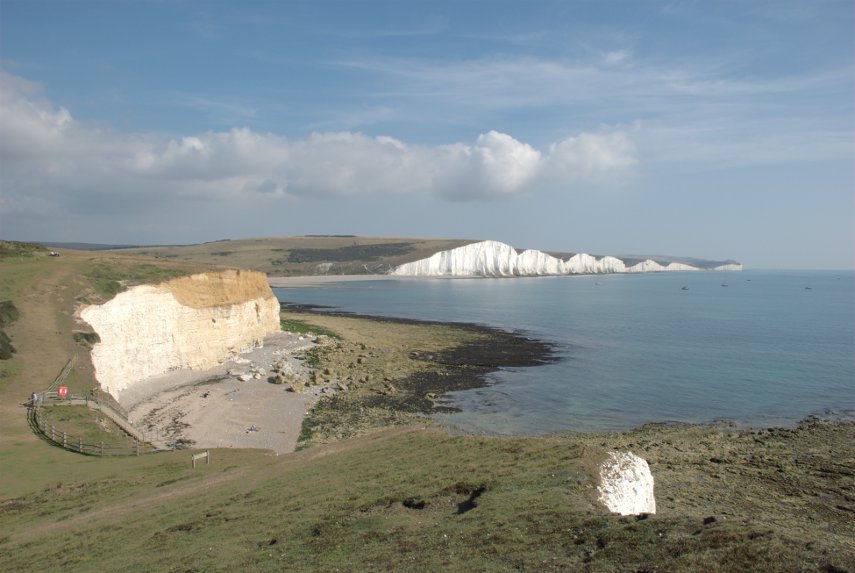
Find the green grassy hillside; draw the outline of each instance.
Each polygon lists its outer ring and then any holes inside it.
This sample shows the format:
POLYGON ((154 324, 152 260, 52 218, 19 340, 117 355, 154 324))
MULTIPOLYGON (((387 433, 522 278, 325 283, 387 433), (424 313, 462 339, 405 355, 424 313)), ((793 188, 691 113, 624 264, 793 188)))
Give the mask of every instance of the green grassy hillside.
MULTIPOLYGON (((853 424, 809 421, 800 428, 753 431, 720 426, 650 425, 631 433, 589 434, 533 438, 495 438, 456 436, 422 425, 386 429, 280 456, 258 450, 211 450, 211 464, 190 468, 190 451, 106 458, 76 454, 56 448, 37 438, 27 424, 24 403, 32 391, 42 390, 63 367, 70 355, 78 353, 73 385, 83 388, 94 383, 87 346, 74 340, 74 309, 79 302, 104 299, 90 273, 100 264, 113 269, 107 277, 137 280, 201 268, 141 256, 64 251, 61 257, 8 258, 0 261, 0 299, 13 301, 21 317, 6 328, 18 352, 0 364, 0 571, 595 571, 855 571, 853 424), (629 449, 647 459, 656 479, 657 515, 635 517, 612 516, 596 503, 596 464, 607 449, 629 449)), ((344 343, 355 343, 357 322, 335 324, 327 317, 322 326, 341 335, 344 343)))

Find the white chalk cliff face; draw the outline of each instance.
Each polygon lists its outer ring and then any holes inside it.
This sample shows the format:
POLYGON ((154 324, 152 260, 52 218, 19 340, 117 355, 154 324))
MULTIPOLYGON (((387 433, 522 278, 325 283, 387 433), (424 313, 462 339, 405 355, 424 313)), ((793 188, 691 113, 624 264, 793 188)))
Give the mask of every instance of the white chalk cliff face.
POLYGON ((656 514, 656 508, 654 489, 654 480, 648 464, 645 460, 630 452, 619 452, 613 451, 608 453, 608 458, 600 465, 600 484, 598 488, 599 500, 609 511, 623 515, 634 515, 643 513, 656 514))
MULTIPOLYGON (((598 258, 582 253, 574 255, 565 261, 537 250, 527 250, 518 254, 512 246, 496 241, 484 241, 437 253, 428 258, 398 266, 390 274, 397 276, 436 277, 490 277, 545 276, 577 274, 622 273, 679 271, 699 271, 700 267, 674 262, 664 265, 649 259, 628 266, 621 260, 612 256, 598 258)), ((742 270, 742 264, 726 264, 711 270, 742 270)))
POLYGON ((264 274, 250 271, 225 271, 178 278, 156 285, 143 285, 130 288, 105 304, 86 307, 79 315, 98 333, 100 340, 91 351, 97 378, 103 389, 118 399, 121 391, 146 379, 179 369, 207 369, 242 351, 262 345, 264 337, 280 330, 278 301, 271 291, 264 274))

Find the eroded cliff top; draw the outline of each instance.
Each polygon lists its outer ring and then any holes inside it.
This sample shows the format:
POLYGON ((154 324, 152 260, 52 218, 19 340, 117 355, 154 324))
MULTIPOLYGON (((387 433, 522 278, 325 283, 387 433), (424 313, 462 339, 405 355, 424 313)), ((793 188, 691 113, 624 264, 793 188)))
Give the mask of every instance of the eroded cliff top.
POLYGON ((194 308, 203 308, 215 306, 222 306, 242 303, 252 299, 272 297, 272 292, 269 287, 266 275, 261 272, 245 270, 225 270, 220 271, 201 273, 177 278, 161 283, 158 287, 168 289, 180 304, 194 308))

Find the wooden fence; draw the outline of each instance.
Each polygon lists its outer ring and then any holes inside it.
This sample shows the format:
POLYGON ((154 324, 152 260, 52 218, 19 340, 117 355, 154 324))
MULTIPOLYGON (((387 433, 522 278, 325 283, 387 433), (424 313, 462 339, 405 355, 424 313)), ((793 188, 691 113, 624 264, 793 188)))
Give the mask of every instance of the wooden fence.
POLYGON ((105 443, 103 439, 95 442, 90 439, 86 440, 65 431, 54 422, 49 415, 45 414, 45 408, 35 407, 29 409, 30 426, 46 440, 55 445, 74 452, 88 455, 105 456, 120 456, 137 455, 159 451, 150 444, 128 437, 127 443, 119 444, 109 441, 105 443))
POLYGON ((33 395, 28 408, 28 419, 32 429, 50 443, 74 452, 89 455, 131 455, 176 449, 177 443, 155 431, 147 431, 136 427, 129 422, 126 412, 120 411, 120 406, 111 404, 97 391, 92 394, 69 394, 60 397, 58 390, 65 380, 76 362, 76 354, 68 362, 47 390, 33 395), (54 410, 45 406, 65 406, 84 405, 88 408, 99 411, 113 422, 125 435, 126 439, 119 444, 113 440, 106 443, 102 440, 95 442, 91 439, 87 440, 80 436, 76 436, 61 427, 61 424, 52 419, 50 412, 54 410))

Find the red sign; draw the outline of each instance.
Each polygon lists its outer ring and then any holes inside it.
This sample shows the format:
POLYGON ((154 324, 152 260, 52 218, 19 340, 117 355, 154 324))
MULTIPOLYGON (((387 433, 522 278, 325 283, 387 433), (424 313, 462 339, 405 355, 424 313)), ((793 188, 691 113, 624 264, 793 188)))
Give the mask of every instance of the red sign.
POLYGON ((68 393, 68 387, 64 386, 59 386, 58 389, 58 396, 63 398, 67 397, 68 393))

